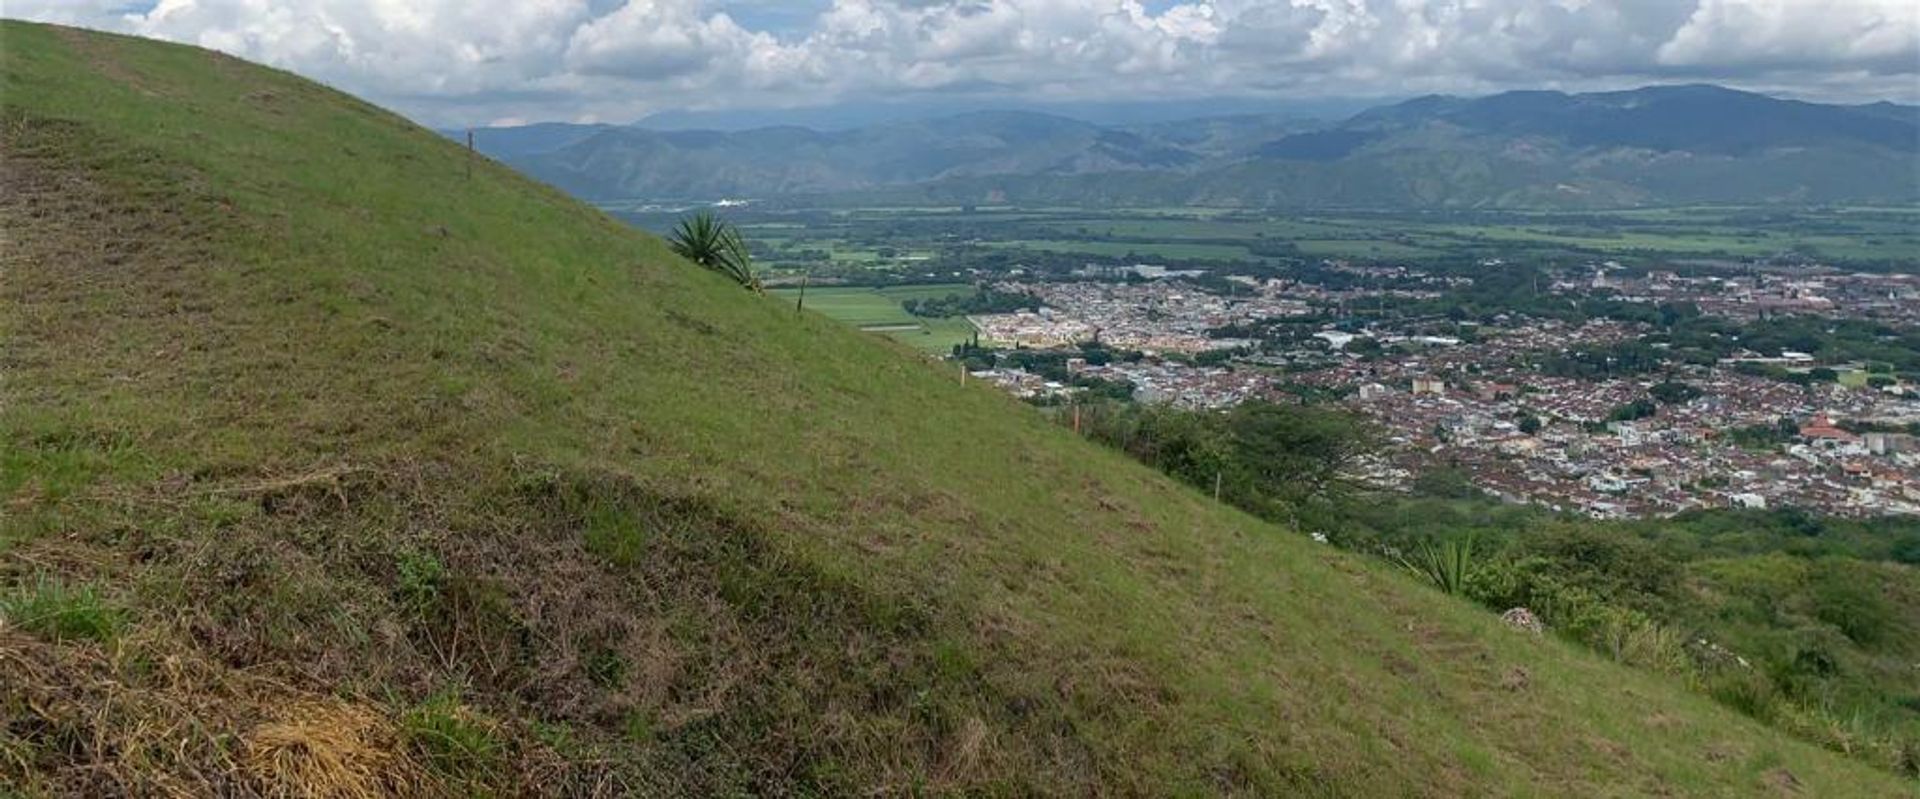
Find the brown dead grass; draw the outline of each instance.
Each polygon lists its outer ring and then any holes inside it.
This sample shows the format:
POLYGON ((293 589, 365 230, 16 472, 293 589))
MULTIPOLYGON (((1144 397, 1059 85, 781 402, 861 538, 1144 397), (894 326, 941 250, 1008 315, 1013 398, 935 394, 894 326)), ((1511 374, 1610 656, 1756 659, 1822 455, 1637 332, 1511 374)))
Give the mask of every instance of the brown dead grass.
POLYGON ((340 799, 370 799, 383 796, 420 795, 430 790, 431 782, 410 756, 400 732, 390 720, 369 708, 336 700, 304 700, 284 706, 277 718, 256 725, 244 736, 241 766, 249 781, 269 797, 336 797, 340 799))
POLYGON ((9 630, 0 630, 0 705, 6 712, 0 742, 0 783, 42 793, 76 796, 204 796, 210 794, 359 797, 434 794, 439 788, 414 762, 391 721, 367 705, 333 698, 215 663, 152 638, 125 640, 112 647, 59 645, 9 630))

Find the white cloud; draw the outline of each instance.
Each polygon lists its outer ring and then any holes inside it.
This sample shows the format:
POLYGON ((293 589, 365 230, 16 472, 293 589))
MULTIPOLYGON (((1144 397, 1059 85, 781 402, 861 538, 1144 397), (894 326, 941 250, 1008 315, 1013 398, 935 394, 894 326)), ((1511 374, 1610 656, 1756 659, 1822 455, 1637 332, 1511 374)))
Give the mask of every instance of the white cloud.
POLYGON ((1891 91, 1910 101, 1920 94, 1920 3, 1900 0, 1186 0, 1145 5, 1138 0, 813 0, 812 5, 743 0, 163 0, 147 10, 124 12, 117 0, 8 0, 7 15, 82 24, 201 44, 302 72, 439 124, 497 119, 631 119, 660 108, 792 105, 935 92, 1034 98, 1125 100, 1259 93, 1282 95, 1385 95, 1548 86, 1575 88, 1677 80, 1715 80, 1780 90, 1861 95, 1891 91), (753 27, 776 17, 788 21, 775 30, 753 27))
POLYGON ((702 16, 697 4, 689 0, 632 0, 613 12, 585 23, 571 34, 564 65, 584 74, 621 76, 639 81, 655 81, 682 76, 717 66, 737 64, 759 48, 777 47, 770 36, 746 31, 724 14, 702 16))
POLYGON ((527 82, 553 77, 572 30, 590 20, 587 0, 518 0, 502 3, 464 2, 460 0, 314 0, 310 2, 270 0, 162 0, 148 12, 122 16, 118 27, 142 35, 193 43, 298 71, 354 90, 383 96, 446 95, 524 88, 527 82))
POLYGON ((1818 69, 1832 65, 1849 65, 1881 71, 1903 71, 1912 75, 1920 65, 1920 3, 1909 0, 1830 0, 1824 3, 1792 2, 1788 0, 1703 0, 1688 20, 1657 52, 1662 64, 1681 66, 1735 66, 1748 65, 1818 69))

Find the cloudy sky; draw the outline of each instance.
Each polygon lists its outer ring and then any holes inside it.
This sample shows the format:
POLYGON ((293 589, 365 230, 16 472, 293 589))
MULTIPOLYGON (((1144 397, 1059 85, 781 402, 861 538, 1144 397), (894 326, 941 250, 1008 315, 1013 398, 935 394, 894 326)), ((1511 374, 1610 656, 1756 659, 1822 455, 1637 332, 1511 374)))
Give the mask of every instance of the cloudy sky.
POLYGON ((1920 101, 1920 3, 1915 0, 158 0, 4 0, 4 15, 63 22, 194 43, 294 70, 440 126, 546 120, 628 122, 664 110, 739 109, 955 99, 1033 103, 1248 97, 1402 97, 1429 92, 1484 93, 1510 88, 1617 88, 1655 82, 1709 81, 1813 99, 1920 101))

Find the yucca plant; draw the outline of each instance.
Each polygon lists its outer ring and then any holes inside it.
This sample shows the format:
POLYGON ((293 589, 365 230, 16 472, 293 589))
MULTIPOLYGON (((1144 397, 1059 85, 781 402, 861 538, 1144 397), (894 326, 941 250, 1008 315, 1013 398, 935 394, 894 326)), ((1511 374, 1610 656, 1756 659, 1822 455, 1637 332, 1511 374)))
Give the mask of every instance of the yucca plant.
POLYGON ((1430 541, 1420 541, 1412 558, 1400 557, 1402 565, 1416 575, 1430 582, 1447 594, 1457 595, 1463 592, 1475 569, 1472 535, 1462 539, 1445 541, 1438 544, 1430 541))
POLYGON ((761 291, 761 284, 752 267, 746 244, 736 228, 709 211, 703 211, 680 221, 667 240, 675 253, 701 266, 723 274, 750 290, 761 291))

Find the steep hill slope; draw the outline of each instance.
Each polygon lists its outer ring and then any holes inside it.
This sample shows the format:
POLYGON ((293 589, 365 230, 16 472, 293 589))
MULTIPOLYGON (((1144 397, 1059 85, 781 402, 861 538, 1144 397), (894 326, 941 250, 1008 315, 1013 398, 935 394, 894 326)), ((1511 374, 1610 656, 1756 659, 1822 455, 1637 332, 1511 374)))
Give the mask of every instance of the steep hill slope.
POLYGON ((1430 795, 1618 794, 1890 796, 1907 788, 1889 776, 1791 740, 1669 684, 1506 629, 1485 614, 1392 574, 1219 506, 896 347, 744 291, 671 257, 658 242, 381 110, 302 80, 198 49, 12 22, 0 26, 0 157, 0 620, 0 785, 56 794, 271 793, 312 786, 412 794, 1016 793, 1430 795))

